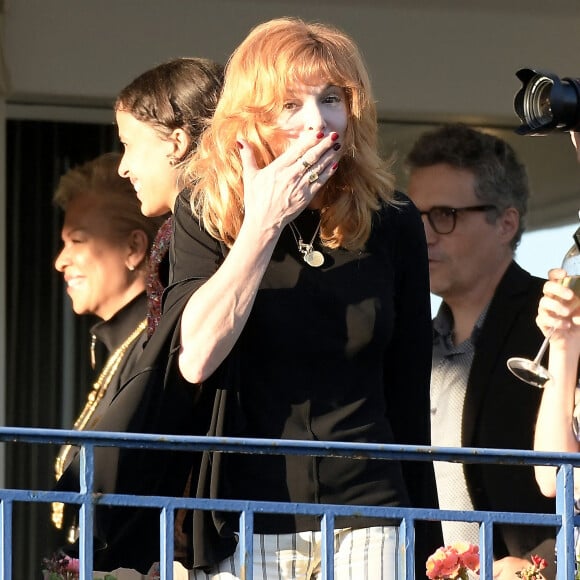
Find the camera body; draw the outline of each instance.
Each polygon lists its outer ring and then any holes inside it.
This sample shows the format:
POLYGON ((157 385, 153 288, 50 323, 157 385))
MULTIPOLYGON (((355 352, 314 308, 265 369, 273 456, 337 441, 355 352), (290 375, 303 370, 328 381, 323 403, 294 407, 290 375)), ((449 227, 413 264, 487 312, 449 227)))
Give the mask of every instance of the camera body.
POLYGON ((540 136, 555 132, 580 131, 580 79, 565 77, 561 78, 552 73, 538 70, 524 68, 517 71, 516 75, 522 83, 522 87, 515 96, 514 103, 514 109, 523 124, 515 130, 519 134, 523 135, 540 136))

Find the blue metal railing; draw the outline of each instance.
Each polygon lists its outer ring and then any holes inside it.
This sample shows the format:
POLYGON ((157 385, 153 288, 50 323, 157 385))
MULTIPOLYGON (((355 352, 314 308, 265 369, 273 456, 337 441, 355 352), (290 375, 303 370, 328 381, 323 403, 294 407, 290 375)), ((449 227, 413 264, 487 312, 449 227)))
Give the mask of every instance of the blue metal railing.
POLYGON ((400 578, 413 578, 414 568, 415 522, 420 521, 457 521, 478 522, 480 526, 481 578, 492 579, 493 526, 498 523, 551 526, 557 529, 557 580, 571 580, 574 576, 575 563, 574 544, 574 524, 580 525, 580 516, 573 516, 573 467, 580 467, 580 454, 535 452, 531 451, 463 448, 444 448, 404 445, 358 444, 264 439, 253 439, 133 434, 21 428, 0 428, 0 442, 39 444, 72 444, 81 448, 81 479, 79 492, 59 492, 48 490, 0 489, 0 580, 12 580, 12 531, 13 505, 17 502, 61 502, 79 505, 81 580, 92 579, 93 555, 92 529, 95 505, 147 507, 160 510, 161 580, 173 580, 173 550, 174 516, 177 509, 227 511, 240 513, 240 546, 241 566, 248 580, 252 578, 252 547, 253 519, 255 513, 320 515, 322 536, 322 578, 333 579, 333 535, 335 518, 339 516, 361 516, 392 519, 399 522, 400 551, 397 564, 400 578), (322 457, 363 457, 373 459, 416 461, 438 461, 530 465, 549 465, 558 467, 556 510, 554 514, 477 511, 461 511, 409 508, 348 506, 186 498, 93 493, 95 447, 119 447, 157 450, 212 451, 277 455, 306 455, 322 457))

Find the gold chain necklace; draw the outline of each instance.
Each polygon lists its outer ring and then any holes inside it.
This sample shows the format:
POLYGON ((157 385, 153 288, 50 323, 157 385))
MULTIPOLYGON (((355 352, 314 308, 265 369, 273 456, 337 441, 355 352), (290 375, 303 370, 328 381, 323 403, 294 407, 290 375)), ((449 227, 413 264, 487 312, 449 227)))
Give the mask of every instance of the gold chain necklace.
MULTIPOLYGON (((87 401, 82 411, 73 426, 73 430, 84 430, 88 424, 98 405, 106 393, 109 386, 123 359, 126 352, 138 338, 146 328, 147 323, 147 319, 144 319, 127 338, 110 356, 94 384, 92 389, 88 396, 87 401)), ((55 461, 55 474, 57 482, 61 477, 65 466, 73 448, 72 444, 67 444, 62 446, 55 461)), ((60 502, 53 502, 51 519, 54 525, 57 529, 61 529, 63 522, 64 504, 60 502)))
POLYGON ((313 245, 317 235, 318 235, 321 225, 321 219, 320 219, 313 236, 309 244, 304 242, 300 233, 294 222, 290 222, 289 225, 298 248, 298 250, 302 255, 303 259, 309 266, 317 268, 321 266, 324 262, 324 257, 323 253, 317 250, 313 250, 313 245))

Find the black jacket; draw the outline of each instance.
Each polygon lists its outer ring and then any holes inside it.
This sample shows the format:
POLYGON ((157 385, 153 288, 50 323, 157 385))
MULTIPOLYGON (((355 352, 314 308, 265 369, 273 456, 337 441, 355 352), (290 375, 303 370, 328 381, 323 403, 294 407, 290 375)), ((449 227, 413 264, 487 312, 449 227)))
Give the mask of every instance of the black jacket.
MULTIPOLYGON (((475 347, 475 353, 468 381, 463 413, 462 446, 511 449, 533 449, 534 428, 542 394, 541 390, 517 379, 507 368, 506 362, 511 356, 535 357, 543 337, 535 322, 544 280, 532 276, 513 262, 506 271, 495 292, 475 347)), ((535 480, 533 466, 466 464, 464 468, 469 491, 476 510, 554 513, 555 503, 541 494, 535 480)), ((553 564, 555 549, 555 529, 544 526, 518 526, 499 524, 494 526, 494 555, 496 559, 509 555, 528 558, 530 554, 538 554, 553 564)), ((555 564, 545 570, 549 578, 555 574, 555 564)))
MULTIPOLYGON (((207 397, 205 390, 184 380, 177 367, 177 356, 179 349, 179 323, 183 307, 197 285, 191 281, 181 285, 178 291, 172 293, 173 302, 168 304, 155 333, 146 344, 130 378, 123 385, 94 430, 100 431, 194 435, 206 434, 211 416, 212 395, 207 397)), ((95 449, 95 492, 180 497, 185 494, 189 475, 199 458, 191 453, 103 447, 95 449)), ((144 574, 148 571, 152 563, 159 561, 159 511, 154 509, 125 508, 98 506, 96 512, 95 569, 110 570, 120 567, 134 568, 144 574)), ((75 460, 63 475, 57 488, 63 490, 78 490, 78 460, 75 460)), ((186 564, 189 558, 185 554, 180 559, 186 564)))

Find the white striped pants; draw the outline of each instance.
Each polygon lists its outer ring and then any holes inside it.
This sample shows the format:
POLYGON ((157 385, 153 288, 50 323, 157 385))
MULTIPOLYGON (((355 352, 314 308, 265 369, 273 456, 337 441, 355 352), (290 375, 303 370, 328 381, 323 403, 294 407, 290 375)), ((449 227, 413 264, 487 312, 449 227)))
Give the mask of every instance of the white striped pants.
MULTIPOLYGON (((379 526, 359 529, 346 528, 334 530, 334 580, 397 580, 398 531, 396 527, 386 527, 379 526)), ((322 543, 321 532, 308 531, 288 534, 254 534, 253 553, 253 580, 331 580, 321 578, 321 549, 322 543)), ((197 570, 189 571, 189 580, 241 580, 239 546, 234 554, 220 563, 208 573, 197 570)))

